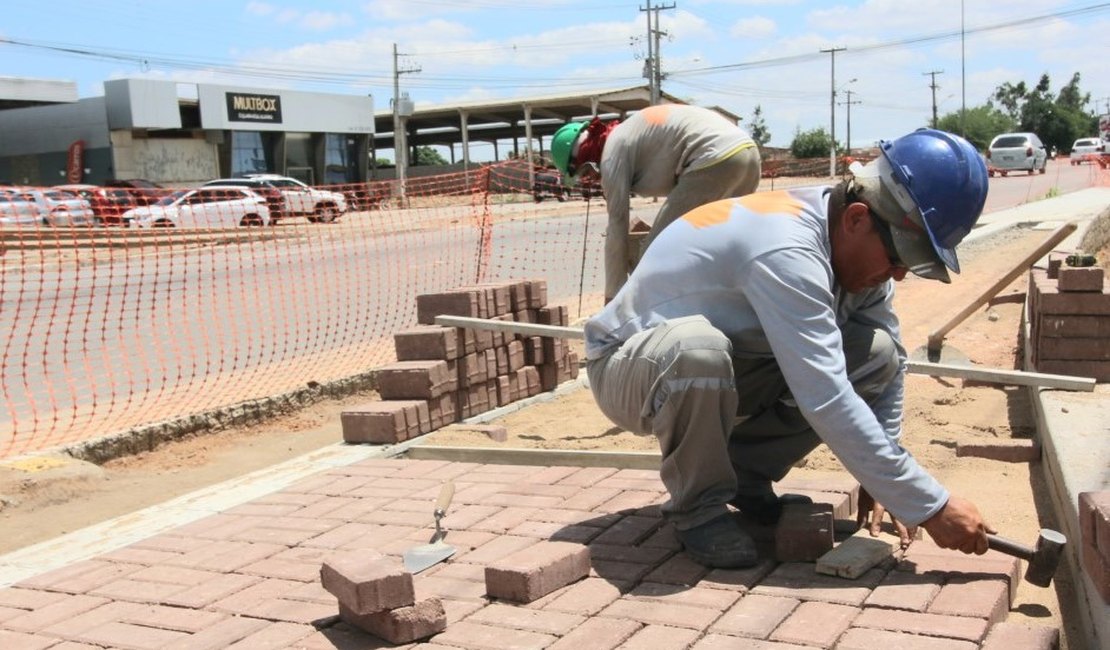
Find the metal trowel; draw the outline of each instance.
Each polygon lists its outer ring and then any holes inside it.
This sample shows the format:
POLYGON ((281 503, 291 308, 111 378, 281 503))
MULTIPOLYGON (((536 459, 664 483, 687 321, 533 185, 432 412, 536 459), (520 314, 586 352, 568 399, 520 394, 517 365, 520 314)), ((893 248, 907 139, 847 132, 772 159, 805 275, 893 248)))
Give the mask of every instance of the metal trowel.
POLYGON ((435 522, 435 531, 429 543, 413 547, 403 554, 403 564, 405 569, 414 575, 452 556, 456 552, 456 548, 443 542, 447 532, 441 527, 441 522, 453 497, 455 487, 453 481, 447 481, 442 487, 435 504, 434 516, 435 522))

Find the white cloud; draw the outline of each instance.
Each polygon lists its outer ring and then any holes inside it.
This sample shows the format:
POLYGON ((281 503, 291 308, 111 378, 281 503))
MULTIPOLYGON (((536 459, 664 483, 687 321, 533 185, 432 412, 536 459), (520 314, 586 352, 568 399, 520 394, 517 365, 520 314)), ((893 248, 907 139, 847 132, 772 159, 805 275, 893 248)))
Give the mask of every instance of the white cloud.
POLYGON ((739 20, 733 25, 729 31, 730 36, 738 38, 753 39, 763 39, 773 36, 777 30, 776 22, 766 17, 758 16, 751 17, 739 20))

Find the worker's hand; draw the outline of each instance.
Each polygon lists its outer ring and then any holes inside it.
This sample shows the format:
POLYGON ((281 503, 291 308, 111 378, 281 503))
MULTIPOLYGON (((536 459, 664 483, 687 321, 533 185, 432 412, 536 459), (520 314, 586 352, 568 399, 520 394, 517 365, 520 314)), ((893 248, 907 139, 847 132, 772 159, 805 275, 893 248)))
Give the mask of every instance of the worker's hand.
MULTIPOLYGON (((881 504, 875 501, 865 489, 860 488, 857 518, 857 524, 859 528, 867 527, 872 537, 878 537, 884 516, 887 512, 881 504)), ((890 512, 890 519, 900 539, 900 548, 904 550, 910 546, 916 534, 916 526, 907 527, 890 512)))
POLYGON ((965 553, 981 555, 988 550, 987 533, 993 534, 997 531, 984 521, 976 506, 971 501, 952 495, 941 510, 921 524, 938 545, 943 548, 960 550, 965 553))

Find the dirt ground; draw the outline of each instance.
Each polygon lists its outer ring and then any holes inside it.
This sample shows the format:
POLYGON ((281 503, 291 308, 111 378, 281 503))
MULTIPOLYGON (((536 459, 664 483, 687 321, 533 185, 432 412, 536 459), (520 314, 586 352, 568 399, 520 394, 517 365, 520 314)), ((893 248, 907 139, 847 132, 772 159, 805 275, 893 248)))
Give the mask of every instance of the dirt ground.
MULTIPOLYGON (((51 472, 0 467, 0 553, 4 553, 274 464, 341 440, 339 414, 346 406, 373 398, 371 393, 316 404, 302 412, 263 425, 186 439, 138 456, 114 460, 101 467, 71 462, 51 472)), ((903 444, 953 492, 973 499, 991 524, 1004 536, 1029 544, 1042 526, 1054 527, 1040 466, 955 457, 957 441, 1031 438, 1036 431, 1026 389, 910 375, 908 379, 903 444)), ((430 434, 428 442, 438 444, 629 451, 657 449, 654 440, 619 430, 597 411, 588 390, 578 390, 553 400, 528 407, 494 421, 508 429, 509 441, 493 444, 486 435, 457 425, 430 434)), ((899 285, 896 301, 908 350, 924 345, 930 332, 951 318, 1048 236, 1048 231, 1011 230, 986 240, 961 246, 962 271, 948 287, 911 277, 899 285)), ((989 368, 1017 368, 1021 314, 1027 275, 1023 274, 994 299, 951 332, 946 344, 965 352, 972 362, 989 368)), ((1059 602, 1074 603, 1071 586, 1062 570, 1053 589, 1039 589, 1022 583, 1010 619, 1062 628, 1066 639, 1075 623, 1061 614, 1059 602)), ((823 446, 804 461, 805 468, 842 470, 842 466, 823 446)), ((1105 249, 1098 257, 1106 265, 1105 249)))

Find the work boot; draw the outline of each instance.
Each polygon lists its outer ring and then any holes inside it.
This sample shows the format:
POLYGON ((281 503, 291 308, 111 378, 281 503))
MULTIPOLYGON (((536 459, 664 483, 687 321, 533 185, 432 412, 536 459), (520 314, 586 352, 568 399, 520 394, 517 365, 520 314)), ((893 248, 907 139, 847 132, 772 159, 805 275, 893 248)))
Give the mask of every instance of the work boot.
POLYGON ((699 526, 685 530, 676 530, 676 536, 683 546, 687 555, 701 565, 713 568, 737 568, 754 566, 758 561, 758 554, 753 540, 739 525, 731 514, 723 514, 699 526))
POLYGON ((736 495, 729 503, 751 520, 759 524, 767 526, 774 525, 780 517, 784 506, 789 505, 810 504, 814 501, 809 497, 804 495, 787 493, 779 496, 771 492, 755 495, 736 495))

